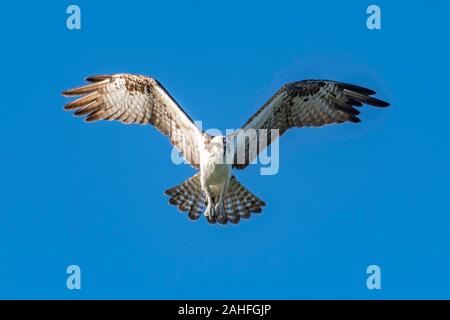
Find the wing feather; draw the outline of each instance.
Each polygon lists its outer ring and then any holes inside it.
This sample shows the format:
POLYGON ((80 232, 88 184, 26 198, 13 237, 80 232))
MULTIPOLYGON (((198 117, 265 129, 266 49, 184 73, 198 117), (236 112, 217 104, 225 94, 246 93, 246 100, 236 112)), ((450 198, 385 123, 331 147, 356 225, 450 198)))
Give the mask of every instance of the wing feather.
POLYGON ((183 155, 190 164, 198 168, 200 160, 198 146, 202 133, 183 109, 177 103, 157 80, 149 77, 127 74, 115 74, 111 75, 101 75, 91 76, 85 79, 91 84, 64 91, 62 95, 70 97, 81 96, 75 100, 66 104, 64 109, 74 111, 74 115, 84 116, 86 122, 92 122, 100 120, 116 120, 126 124, 152 124, 162 133, 170 138, 171 142, 183 155))
POLYGON ((333 123, 360 122, 359 115, 360 111, 355 108, 366 104, 377 107, 388 107, 389 103, 370 96, 377 92, 357 85, 327 80, 306 80, 286 84, 272 97, 243 125, 242 129, 228 138, 237 138, 237 146, 234 158, 234 168, 243 169, 254 161, 259 152, 263 150, 274 140, 285 133, 288 129, 296 127, 318 127, 333 123), (256 135, 249 137, 244 134, 249 129, 255 129, 256 135), (260 139, 261 129, 267 129, 267 139, 260 139), (271 136, 269 130, 278 130, 278 134, 271 136))

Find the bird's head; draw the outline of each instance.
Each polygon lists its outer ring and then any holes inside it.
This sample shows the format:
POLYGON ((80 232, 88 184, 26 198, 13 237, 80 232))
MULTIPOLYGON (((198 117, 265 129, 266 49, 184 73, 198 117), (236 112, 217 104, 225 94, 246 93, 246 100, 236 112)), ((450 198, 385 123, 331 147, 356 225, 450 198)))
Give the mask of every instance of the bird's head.
POLYGON ((211 141, 211 147, 216 150, 222 150, 224 146, 224 137, 222 136, 214 136, 211 141))
POLYGON ((224 146, 224 137, 220 136, 212 136, 205 139, 204 140, 204 146, 207 151, 208 149, 208 152, 212 152, 219 151, 223 150, 224 146))

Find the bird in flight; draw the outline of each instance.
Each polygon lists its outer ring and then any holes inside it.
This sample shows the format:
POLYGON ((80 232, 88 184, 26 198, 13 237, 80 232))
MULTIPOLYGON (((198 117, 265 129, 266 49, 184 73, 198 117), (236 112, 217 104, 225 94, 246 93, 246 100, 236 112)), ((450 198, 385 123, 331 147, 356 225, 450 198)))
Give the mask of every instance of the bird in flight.
POLYGON ((265 203, 242 185, 233 174, 233 169, 244 169, 255 160, 259 153, 290 128, 311 127, 320 127, 328 124, 350 122, 360 122, 358 108, 365 104, 377 107, 388 107, 389 103, 373 97, 374 91, 360 86, 328 80, 307 80, 289 83, 280 88, 236 133, 224 136, 213 136, 198 128, 191 118, 161 84, 154 78, 138 75, 124 74, 90 76, 86 79, 90 84, 64 91, 62 95, 70 97, 81 96, 65 105, 65 110, 74 110, 75 116, 84 116, 86 123, 101 120, 116 120, 126 124, 151 124, 168 137, 171 143, 198 172, 189 179, 165 192, 170 198, 169 203, 188 213, 189 219, 196 220, 204 213, 209 223, 238 223, 241 218, 249 218, 252 213, 260 213, 265 203), (245 133, 252 131, 251 136, 245 133))

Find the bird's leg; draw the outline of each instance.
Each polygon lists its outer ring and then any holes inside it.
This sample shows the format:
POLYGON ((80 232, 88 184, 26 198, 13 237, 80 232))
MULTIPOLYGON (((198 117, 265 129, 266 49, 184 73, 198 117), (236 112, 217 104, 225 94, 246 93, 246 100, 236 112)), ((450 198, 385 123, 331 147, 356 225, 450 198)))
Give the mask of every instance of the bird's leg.
POLYGON ((215 207, 215 211, 219 213, 218 214, 220 218, 224 218, 225 216, 224 204, 223 202, 225 193, 226 193, 228 186, 228 182, 227 182, 222 190, 220 194, 219 199, 215 207))
POLYGON ((215 210, 218 217, 218 220, 224 219, 225 217, 225 213, 224 206, 222 200, 219 200, 221 201, 217 203, 215 207, 215 210))
POLYGON ((218 212, 219 217, 223 217, 224 210, 223 209, 223 201, 224 195, 226 188, 226 184, 223 189, 222 189, 220 193, 219 198, 215 206, 215 210, 217 214, 218 212))
POLYGON ((210 188, 206 187, 206 192, 208 203, 206 209, 204 213, 204 215, 210 218, 211 219, 213 219, 213 202, 210 190, 210 188))

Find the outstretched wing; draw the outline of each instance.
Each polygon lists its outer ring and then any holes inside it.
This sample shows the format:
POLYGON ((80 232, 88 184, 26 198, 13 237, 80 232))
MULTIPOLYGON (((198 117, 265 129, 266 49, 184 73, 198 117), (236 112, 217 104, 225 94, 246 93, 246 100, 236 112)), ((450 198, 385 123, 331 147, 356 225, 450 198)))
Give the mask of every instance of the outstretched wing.
MULTIPOLYGON (((388 107, 389 103, 370 96, 376 93, 372 90, 350 84, 326 80, 305 80, 286 84, 245 123, 240 132, 244 138, 237 138, 237 152, 234 157, 234 168, 243 169, 250 163, 255 160, 259 152, 263 150, 273 141, 289 129, 295 127, 318 127, 332 123, 355 122, 360 122, 358 116, 361 112, 355 108, 366 104, 378 107, 388 107), (246 135, 246 131, 253 131, 247 129, 255 129, 253 134, 246 135), (271 135, 272 128, 279 131, 271 135), (259 129, 267 129, 267 132, 259 129)), ((239 137, 236 133, 234 137, 239 137)))
POLYGON ((78 116, 86 116, 85 121, 89 122, 100 120, 117 120, 127 124, 151 124, 170 139, 171 143, 179 150, 191 165, 198 168, 200 160, 198 146, 199 139, 202 134, 188 115, 177 103, 157 80, 149 77, 127 74, 89 76, 87 80, 92 83, 78 88, 63 91, 64 96, 82 96, 64 106, 65 110, 75 110, 74 114, 78 116))

